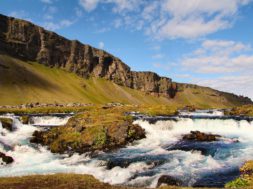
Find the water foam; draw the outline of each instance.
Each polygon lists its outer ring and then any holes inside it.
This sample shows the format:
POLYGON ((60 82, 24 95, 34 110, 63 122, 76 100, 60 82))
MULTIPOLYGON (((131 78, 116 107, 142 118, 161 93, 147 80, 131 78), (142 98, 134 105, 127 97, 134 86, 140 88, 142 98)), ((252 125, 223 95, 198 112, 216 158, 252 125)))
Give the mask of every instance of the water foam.
POLYGON ((29 122, 30 124, 40 126, 58 126, 65 125, 67 123, 71 116, 65 116, 61 117, 53 116, 32 116, 31 118, 30 116, 29 122))
MULTIPOLYGON (((253 157, 253 123, 244 120, 240 121, 215 119, 216 120, 206 119, 177 118, 177 120, 159 121, 153 124, 143 120, 138 120, 133 123, 138 124, 146 131, 146 138, 132 144, 115 152, 109 153, 102 153, 95 158, 91 158, 84 154, 75 154, 70 157, 63 155, 53 154, 44 147, 30 144, 29 141, 34 131, 40 129, 31 125, 22 125, 15 116, 9 116, 13 118, 16 131, 10 132, 1 128, 0 137, 0 142, 9 146, 9 148, 0 144, 0 150, 15 159, 14 163, 7 166, 1 166, 0 172, 0 176, 17 176, 35 174, 68 173, 72 173, 91 174, 101 181, 113 184, 120 184, 133 186, 156 187, 157 181, 161 175, 168 174, 181 179, 185 185, 192 185, 208 173, 214 173, 226 170, 232 170, 236 167, 240 166, 243 162, 253 157), (238 138, 240 142, 227 149, 222 149, 216 152, 215 156, 206 156, 197 151, 166 150, 166 146, 173 144, 181 139, 182 135, 188 133, 193 130, 197 130, 215 134, 219 134, 225 137, 238 138), (123 167, 120 163, 109 169, 107 168, 108 161, 120 162, 124 162, 123 167)), ((62 119, 54 118, 50 118, 56 125, 62 125, 62 119)), ((52 124, 52 121, 36 118, 38 123, 46 123, 52 124)), ((224 143, 233 143, 229 141, 221 141, 224 143)))

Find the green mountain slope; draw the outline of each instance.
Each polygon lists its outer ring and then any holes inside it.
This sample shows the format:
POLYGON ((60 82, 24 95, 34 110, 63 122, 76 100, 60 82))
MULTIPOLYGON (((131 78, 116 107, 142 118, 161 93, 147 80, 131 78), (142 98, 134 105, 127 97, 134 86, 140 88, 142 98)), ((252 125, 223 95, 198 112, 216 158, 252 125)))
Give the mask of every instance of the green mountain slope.
POLYGON ((51 68, 34 62, 24 61, 5 55, 0 55, 0 105, 12 105, 31 102, 52 103, 56 102, 61 103, 76 102, 100 104, 110 102, 119 102, 131 104, 164 104, 176 106, 185 105, 195 105, 201 107, 225 107, 239 105, 242 103, 237 99, 228 100, 224 94, 209 88, 200 87, 193 85, 181 85, 181 88, 174 99, 170 99, 165 97, 152 96, 140 91, 125 87, 120 86, 110 81, 98 78, 84 79, 73 73, 70 73, 61 69, 51 68))

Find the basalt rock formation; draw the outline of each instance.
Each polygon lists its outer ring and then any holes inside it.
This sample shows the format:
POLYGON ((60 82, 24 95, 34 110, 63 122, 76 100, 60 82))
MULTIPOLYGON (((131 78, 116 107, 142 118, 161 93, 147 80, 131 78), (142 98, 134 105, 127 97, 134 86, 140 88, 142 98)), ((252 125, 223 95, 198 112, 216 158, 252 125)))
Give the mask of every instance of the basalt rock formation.
POLYGON ((103 78, 113 82, 119 85, 142 91, 155 96, 164 96, 169 98, 173 98, 183 93, 188 94, 189 89, 198 100, 200 95, 204 90, 207 97, 220 99, 221 103, 231 102, 234 105, 252 104, 252 102, 249 98, 228 93, 218 91, 208 88, 200 87, 196 85, 174 83, 170 78, 165 77, 161 77, 155 73, 151 72, 139 72, 131 71, 130 67, 125 64, 118 58, 106 52, 82 43, 76 40, 69 40, 53 32, 46 30, 27 21, 5 16, 0 14, 0 54, 6 54, 13 57, 27 61, 34 61, 49 67, 56 67, 74 73, 83 78, 88 78, 92 77, 99 78, 103 78))
POLYGON ((172 98, 176 95, 177 85, 169 78, 159 76, 155 73, 151 72, 134 72, 125 64, 121 60, 106 52, 81 43, 75 40, 72 41, 67 39, 52 32, 46 30, 29 22, 2 15, 0 15, 0 52, 8 54, 25 60, 36 61, 47 66, 61 68, 71 72, 73 72, 80 76, 85 78, 92 77, 105 78, 117 84, 139 90, 143 91, 149 94, 161 94, 172 98))

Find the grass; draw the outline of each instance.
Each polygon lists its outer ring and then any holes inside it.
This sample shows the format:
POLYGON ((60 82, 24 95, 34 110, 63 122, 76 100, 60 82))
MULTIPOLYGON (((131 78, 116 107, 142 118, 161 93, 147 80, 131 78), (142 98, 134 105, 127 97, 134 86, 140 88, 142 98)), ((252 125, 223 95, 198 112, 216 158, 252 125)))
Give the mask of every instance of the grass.
POLYGON ((162 96, 159 97, 148 95, 143 92, 120 86, 106 80, 96 78, 84 79, 76 75, 57 68, 50 68, 35 62, 28 62, 19 60, 6 55, 0 55, 0 64, 2 65, 0 68, 0 105, 14 105, 34 102, 47 103, 70 103, 74 102, 89 103, 102 104, 110 102, 120 102, 126 104, 153 105, 164 105, 177 106, 194 105, 200 108, 223 108, 236 106, 239 102, 235 99, 228 99, 225 95, 221 95, 216 91, 209 88, 192 86, 186 86, 182 85, 180 91, 173 100, 162 96))
POLYGON ((0 105, 13 105, 32 102, 51 103, 57 102, 62 103, 76 102, 89 103, 102 104, 110 102, 118 102, 130 104, 158 104, 169 103, 169 100, 163 97, 160 98, 149 95, 139 91, 124 87, 119 86, 103 79, 97 79, 93 78, 84 80, 73 73, 67 72, 63 70, 55 68, 50 68, 34 62, 26 62, 0 54, 0 61, 1 65, 5 65, 9 69, 0 68, 0 105))
POLYGON ((249 185, 248 181, 242 178, 238 178, 230 182, 225 185, 225 188, 244 188, 249 186, 249 185))
MULTIPOLYGON (((52 175, 37 175, 18 177, 14 177, 0 178, 0 189, 71 189, 95 189, 93 188, 100 189, 140 189, 142 188, 129 187, 131 188, 120 186, 112 186, 108 184, 104 183, 102 183, 97 180, 92 176, 88 175, 72 174, 54 174, 52 175)), ((180 187, 166 186, 162 186, 164 187, 160 187, 160 189, 193 189, 189 187, 180 187)), ((206 188, 202 188, 200 189, 204 189, 206 188)))
POLYGON ((59 153, 64 153, 70 149, 76 152, 82 152, 115 148, 119 147, 135 140, 143 138, 144 132, 140 127, 132 124, 133 118, 126 113, 136 111, 146 114, 151 115, 174 115, 178 109, 176 107, 164 106, 142 106, 126 105, 124 106, 113 107, 101 106, 92 106, 88 109, 75 115, 75 116, 70 119, 65 127, 55 127, 48 131, 43 132, 40 138, 43 144, 49 146, 52 152, 59 153))
POLYGON ((70 149, 76 152, 83 152, 97 150, 103 150, 107 148, 113 148, 118 147, 141 137, 142 132, 139 127, 132 124, 132 117, 126 115, 126 112, 132 111, 138 109, 136 106, 105 107, 102 106, 95 106, 84 112, 79 113, 70 119, 65 127, 57 127, 50 130, 42 133, 42 138, 43 144, 48 145, 52 152, 62 153, 70 149))
POLYGON ((228 111, 228 114, 233 115, 240 115, 249 116, 253 116, 253 105, 244 105, 246 106, 241 106, 233 108, 229 113, 228 111))
POLYGON ((249 161, 245 163, 240 169, 241 176, 238 178, 226 184, 225 188, 253 188, 253 161, 249 161))
POLYGON ((69 113, 73 112, 78 113, 76 112, 81 112, 89 110, 93 106, 85 106, 81 107, 50 107, 32 108, 19 109, 15 108, 0 108, 0 114, 6 113, 23 114, 33 114, 40 113, 44 114, 55 113, 69 113))
POLYGON ((107 184, 103 183, 100 182, 93 177, 88 175, 68 174, 55 174, 53 175, 42 175, 30 176, 18 177, 0 178, 0 188, 3 189, 57 189, 55 188, 64 189, 91 189, 95 188, 100 189, 120 189, 124 187, 111 186, 107 184))

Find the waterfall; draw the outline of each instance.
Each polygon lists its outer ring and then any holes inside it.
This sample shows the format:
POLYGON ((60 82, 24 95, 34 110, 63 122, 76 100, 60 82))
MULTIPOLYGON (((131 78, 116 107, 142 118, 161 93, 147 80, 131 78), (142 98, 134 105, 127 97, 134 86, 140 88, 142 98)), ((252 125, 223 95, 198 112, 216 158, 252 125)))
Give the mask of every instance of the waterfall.
POLYGON ((96 157, 91 158, 85 154, 75 154, 71 156, 55 154, 51 153, 46 147, 32 144, 29 141, 34 131, 42 128, 33 125, 64 125, 70 116, 30 116, 30 124, 27 125, 20 123, 18 116, 12 115, 7 115, 6 117, 12 118, 15 130, 11 132, 5 129, 1 129, 0 136, 0 151, 14 158, 14 162, 10 165, 0 165, 0 176, 17 176, 37 174, 70 173, 88 174, 92 175, 101 181, 113 184, 118 184, 130 186, 156 187, 157 181, 161 175, 170 175, 180 179, 185 186, 193 186, 200 181, 209 186, 209 184, 221 182, 220 186, 231 179, 235 172, 246 160, 250 160, 253 156, 253 122, 245 120, 223 119, 185 118, 179 116, 169 120, 158 120, 152 123, 146 120, 137 120, 133 123, 140 125, 146 132, 146 138, 142 139, 116 151, 100 154, 96 157), (196 130, 203 132, 221 135, 223 137, 221 141, 197 144, 211 152, 210 154, 206 155, 197 150, 190 151, 178 150, 170 150, 169 147, 174 145, 181 141, 183 135, 196 130), (233 142, 233 138, 239 139, 238 143, 233 142), (224 173, 225 177, 218 176, 224 173), (107 166, 110 162, 110 168, 107 166))
POLYGON ((68 121, 71 116, 64 116, 60 117, 54 116, 32 116, 31 118, 30 116, 29 122, 30 124, 38 126, 58 126, 65 125, 68 121))

